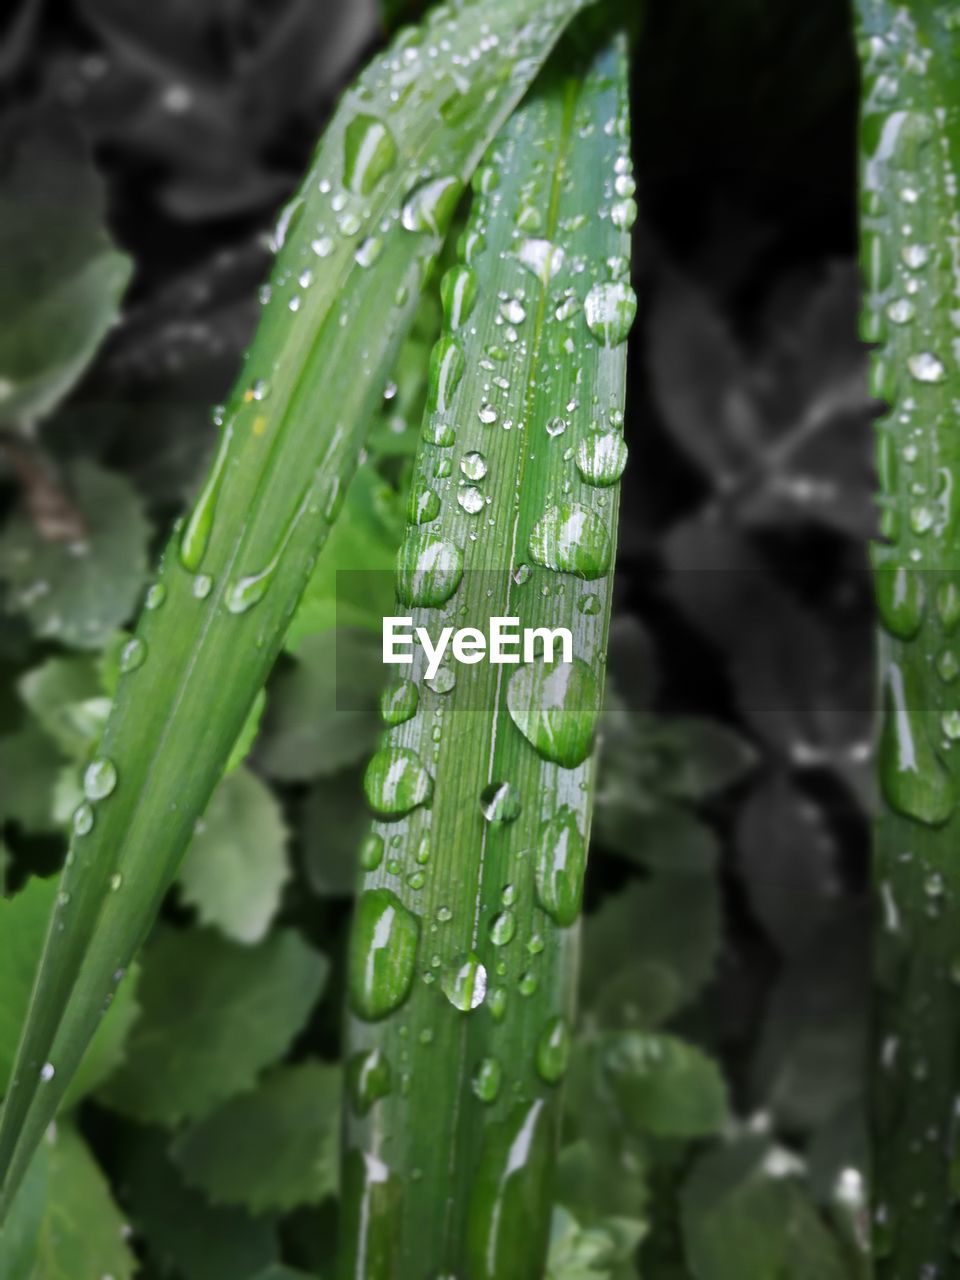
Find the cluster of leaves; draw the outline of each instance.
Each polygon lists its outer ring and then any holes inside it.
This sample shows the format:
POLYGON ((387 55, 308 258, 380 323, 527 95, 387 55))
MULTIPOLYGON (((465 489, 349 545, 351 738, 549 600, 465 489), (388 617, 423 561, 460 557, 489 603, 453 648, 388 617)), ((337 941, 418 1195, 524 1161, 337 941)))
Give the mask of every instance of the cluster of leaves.
MULTIPOLYGON (((847 263, 798 263, 773 244, 777 227, 759 219, 703 237, 704 255, 652 271, 644 326, 636 329, 628 500, 584 935, 582 987, 548 1269, 549 1279, 838 1280, 862 1275, 862 1096, 867 939, 862 865, 869 792, 869 606, 860 545, 872 529, 864 360, 854 342, 856 281, 847 263)), ((124 638, 159 539, 195 491, 214 438, 206 407, 224 394, 252 325, 267 216, 300 172, 325 108, 368 29, 343 5, 340 42, 317 38, 318 6, 288 0, 267 20, 245 0, 136 10, 105 0, 80 0, 44 45, 31 0, 20 0, 4 73, 72 111, 26 110, 0 148, 5 178, 0 224, 7 321, 0 332, 0 869, 0 1095, 7 1081, 80 781, 108 709, 124 638), (105 231, 105 190, 77 125, 97 147, 119 236, 137 263, 122 325, 115 326, 132 265, 105 231), (63 209, 54 180, 70 191, 70 233, 37 212, 63 209)), ((341 514, 289 633, 286 652, 196 836, 162 920, 117 995, 0 1239, 0 1278, 96 1275, 184 1280, 292 1280, 329 1275, 335 1219, 343 944, 365 814, 358 778, 376 735, 380 664, 373 634, 391 596, 336 600, 335 567, 392 567, 439 309, 429 290, 341 514), (350 652, 351 712, 336 711, 335 656, 350 652)))

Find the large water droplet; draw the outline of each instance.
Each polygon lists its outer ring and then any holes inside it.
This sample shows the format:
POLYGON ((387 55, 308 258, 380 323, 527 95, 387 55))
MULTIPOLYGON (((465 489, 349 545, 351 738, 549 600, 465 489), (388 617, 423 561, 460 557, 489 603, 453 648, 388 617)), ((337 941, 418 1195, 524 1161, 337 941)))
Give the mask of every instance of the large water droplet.
POLYGON ((355 1053, 347 1063, 346 1074, 347 1091, 355 1114, 363 1116, 369 1112, 374 1103, 390 1093, 392 1082, 389 1061, 380 1049, 372 1048, 355 1053))
POLYGON ((381 695, 380 702, 381 717, 387 726, 395 726, 406 722, 415 715, 419 704, 419 691, 417 685, 410 680, 402 679, 396 684, 384 690, 381 695))
POLYGON ((430 359, 428 408, 432 412, 443 413, 449 410, 455 391, 463 376, 465 369, 465 359, 457 340, 448 335, 440 338, 433 348, 430 359))
POLYGON ((420 927, 415 918, 389 889, 380 888, 364 891, 357 904, 348 960, 348 987, 352 1006, 358 1015, 368 1021, 383 1018, 403 1003, 409 991, 414 974, 420 927))
POLYGON ((571 502, 564 502, 547 509, 532 531, 529 543, 530 556, 536 563, 558 571, 571 573, 588 580, 603 576, 609 569, 612 551, 610 536, 603 520, 586 506, 571 502))
POLYGON ((592 433, 580 441, 576 451, 576 465, 584 481, 589 484, 602 487, 613 485, 620 479, 627 461, 627 447, 621 436, 613 432, 606 433, 592 433))
POLYGON ((460 462, 460 469, 463 475, 468 479, 475 482, 482 480, 487 475, 487 464, 483 454, 476 451, 471 451, 464 454, 460 462))
POLYGON ((546 239, 534 238, 525 238, 515 253, 517 257, 524 267, 535 275, 544 286, 548 285, 554 275, 562 269, 565 256, 563 249, 546 239))
POLYGON ((402 227, 413 232, 428 232, 438 235, 445 233, 460 196, 462 185, 455 177, 440 177, 426 181, 412 191, 405 200, 401 214, 402 227))
POLYGON ((500 1062, 495 1057, 485 1057, 479 1063, 473 1076, 472 1087, 475 1096, 483 1102, 488 1103, 494 1102, 499 1093, 502 1081, 502 1070, 500 1062))
POLYGON ((507 693, 508 710, 514 723, 524 736, 545 759, 572 769, 590 754, 600 703, 599 685, 589 666, 579 658, 570 663, 535 662, 517 668, 511 677, 507 693))
POLYGON ((106 757, 99 757, 90 762, 83 774, 83 792, 87 799, 93 801, 101 800, 109 796, 115 789, 118 778, 117 769, 111 760, 106 757))
POLYGON ((548 1020, 539 1038, 536 1050, 536 1065, 539 1076, 548 1084, 556 1084, 565 1073, 569 1058, 571 1040, 569 1026, 565 1018, 557 1015, 548 1020))
POLYGON ((432 796, 433 782, 419 755, 411 749, 402 747, 386 747, 378 751, 371 759, 364 777, 364 790, 371 809, 382 817, 400 817, 428 801, 432 796))
POLYGON ((955 806, 955 793, 951 776, 930 743, 924 720, 924 707, 912 668, 890 662, 886 673, 885 712, 879 751, 880 779, 883 792, 888 804, 897 812, 931 825, 939 825, 948 820, 955 806))
POLYGON ((463 574, 463 553, 457 545, 430 532, 429 527, 416 527, 408 529, 398 555, 397 592, 402 603, 412 606, 436 607, 446 602, 458 588, 463 574))
POLYGON ((232 421, 224 428, 213 464, 192 512, 181 533, 179 552, 181 562, 188 571, 193 572, 199 567, 207 548, 212 531, 217 501, 224 477, 233 431, 232 421))
POLYGON ((553 816, 544 821, 538 833, 534 867, 537 896, 542 907, 559 925, 565 927, 574 923, 580 913, 586 857, 586 846, 578 824, 575 812, 568 805, 562 805, 553 816))
POLYGON ((440 510, 440 499, 436 492, 428 487, 411 488, 408 508, 408 517, 411 522, 417 524, 426 524, 435 520, 440 510))
POLYGON ((390 129, 382 120, 368 114, 358 114, 348 124, 344 133, 344 183, 351 190, 360 195, 368 195, 396 162, 397 147, 390 129))
POLYGON ((880 620, 890 634, 901 639, 910 639, 918 632, 922 621, 924 604, 922 576, 909 567, 900 565, 892 568, 879 567, 875 576, 875 593, 880 620))
POLYGON ((594 285, 587 294, 584 304, 584 312, 588 328, 606 346, 616 346, 627 338, 635 318, 637 307, 636 295, 630 285, 621 280, 594 285))
POLYGON ((477 278, 475 272, 468 266, 456 264, 445 273, 441 283, 441 297, 444 314, 449 329, 454 332, 461 328, 472 313, 475 303, 477 291, 477 278))
POLYGON ((462 1012, 468 1012, 476 1009, 484 1000, 487 987, 487 971, 477 955, 472 951, 461 961, 451 965, 444 971, 441 980, 442 990, 452 1005, 462 1012))

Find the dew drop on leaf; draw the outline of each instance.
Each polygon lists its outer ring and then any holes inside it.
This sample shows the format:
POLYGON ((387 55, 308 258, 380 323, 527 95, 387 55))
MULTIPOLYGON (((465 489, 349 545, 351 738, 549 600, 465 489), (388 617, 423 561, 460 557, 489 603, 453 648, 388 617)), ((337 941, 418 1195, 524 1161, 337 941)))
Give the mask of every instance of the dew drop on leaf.
POLYGON ((514 821, 521 813, 521 801, 517 789, 509 782, 493 782, 484 787, 480 794, 480 805, 484 818, 491 823, 508 823, 514 821))
POLYGON ((364 779, 364 789, 368 803, 375 814, 386 817, 400 817, 428 801, 432 796, 433 782, 419 755, 408 747, 386 747, 377 752, 368 764, 364 779))
POLYGON ((109 796, 115 789, 118 778, 116 767, 108 757, 99 757, 90 762, 84 772, 83 779, 83 792, 87 799, 91 801, 101 800, 109 796))
POLYGON ((530 556, 538 564, 557 571, 571 573, 588 580, 603 576, 609 569, 612 551, 609 533, 603 520, 586 506, 571 502, 563 502, 546 510, 531 532, 529 547, 530 556))
POLYGON ((616 346, 626 340, 635 318, 637 306, 636 296, 631 286, 622 280, 594 285, 589 291, 584 302, 584 314, 591 333, 609 347, 616 346))
POLYGON ((534 867, 535 883, 538 901, 542 907, 559 926, 566 927, 574 923, 580 913, 586 857, 586 845, 578 825, 576 815, 570 806, 562 805, 555 814, 543 822, 538 832, 534 867))
POLYGON ((346 127, 344 134, 344 152, 343 171, 344 183, 353 192, 360 195, 369 195, 379 182, 394 166, 397 156, 397 148, 392 132, 386 123, 374 116, 362 113, 355 116, 346 127))
POLYGON ((486 995, 487 983, 487 971, 477 955, 472 951, 461 961, 450 965, 443 973, 441 979, 441 987, 447 998, 454 1007, 463 1012, 473 1011, 482 1004, 486 995))
POLYGON ((379 888, 364 891, 357 904, 348 957, 348 987, 352 1008, 362 1019, 375 1020, 384 1017, 402 1004, 408 995, 414 974, 419 936, 419 927, 416 919, 389 889, 379 888))

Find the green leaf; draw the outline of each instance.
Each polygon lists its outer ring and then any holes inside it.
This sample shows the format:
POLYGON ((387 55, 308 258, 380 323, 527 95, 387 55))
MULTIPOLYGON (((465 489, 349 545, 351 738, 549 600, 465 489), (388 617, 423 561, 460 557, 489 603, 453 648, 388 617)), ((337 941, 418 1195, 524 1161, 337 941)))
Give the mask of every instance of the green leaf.
POLYGON ((0 1231, 0 1280, 23 1280, 34 1276, 41 1227, 46 1209, 49 1175, 49 1149, 44 1145, 37 1152, 29 1168, 23 1184, 0 1231))
POLYGON ((553 1211, 550 1242, 546 1268, 545 1280, 612 1280, 621 1265, 628 1262, 648 1229, 643 1222, 626 1219, 615 1219, 601 1225, 584 1227, 563 1207, 558 1206, 553 1211))
POLYGON ((269 1210, 287 1212, 300 1205, 315 1204, 336 1193, 340 1087, 340 1070, 335 1066, 313 1061, 276 1069, 250 1093, 234 1098, 177 1137, 171 1153, 186 1182, 204 1192, 216 1204, 243 1205, 256 1215, 269 1210))
POLYGON ((254 1280, 317 1280, 305 1272, 281 1265, 273 1265, 256 1276, 254 1280))
POLYGON ((159 929, 144 958, 139 997, 143 1012, 129 1040, 125 1062, 101 1092, 100 1098, 111 1107, 142 1122, 171 1125, 208 1114, 217 1104, 252 1086, 263 1068, 278 1060, 304 1025, 324 983, 328 963, 290 930, 278 930, 257 947, 239 947, 208 931, 159 929))
POLYGON ((167 1135, 155 1130, 140 1130, 126 1127, 118 1154, 120 1177, 131 1207, 131 1218, 139 1234, 146 1240, 150 1258, 155 1260, 164 1276, 173 1271, 185 1280, 261 1280, 261 1272, 278 1260, 278 1244, 273 1220, 267 1216, 255 1219, 242 1210, 213 1206, 199 1193, 185 1187, 167 1154, 167 1135))
POLYGON ((719 857, 719 846, 714 831, 691 813, 671 805, 658 805, 649 812, 637 812, 636 796, 622 797, 608 790, 598 793, 595 820, 595 838, 602 847, 635 863, 660 871, 686 873, 712 871, 719 857))
POLYGON ((103 697, 96 662, 90 657, 54 657, 25 673, 17 682, 18 693, 44 731, 65 755, 74 759, 83 759, 89 752, 92 744, 99 739, 110 705, 109 699, 103 697))
POLYGON ((67 117, 40 111, 9 116, 0 135, 0 419, 4 424, 28 428, 51 412, 76 383, 117 317, 119 304, 131 274, 131 260, 114 249, 104 226, 104 193, 80 133, 67 117))
POLYGON ((341 1268, 351 1275, 378 1253, 385 1273, 541 1277, 546 1256, 559 1089, 569 1051, 580 911, 595 771, 593 744, 601 703, 618 503, 627 335, 637 303, 628 281, 632 198, 613 196, 632 189, 624 48, 615 37, 598 47, 585 30, 556 61, 498 138, 476 178, 469 222, 441 288, 446 323, 431 358, 431 377, 392 612, 436 633, 444 625, 488 631, 490 617, 517 617, 520 628, 568 628, 573 662, 551 665, 536 656, 515 668, 452 662, 428 680, 422 650, 404 671, 417 695, 384 704, 385 733, 365 776, 366 799, 378 817, 369 839, 347 963, 352 1081, 343 1182, 341 1268), (522 1148, 523 1169, 510 1163, 522 1148))
POLYGON ((598 911, 587 917, 584 934, 584 959, 581 983, 581 1003, 586 1020, 610 1027, 654 1026, 672 1016, 695 998, 712 974, 719 953, 721 926, 721 903, 713 877, 660 875, 643 882, 634 882, 603 903, 598 911))
POLYGON ((222 780, 196 833, 180 870, 179 883, 183 900, 196 909, 200 922, 217 927, 224 935, 242 943, 256 943, 264 937, 278 909, 282 889, 289 876, 286 852, 287 834, 281 809, 271 791, 252 773, 242 768, 222 780))
POLYGON ((682 1192, 682 1219, 686 1257, 695 1280, 800 1280, 850 1280, 839 1242, 831 1235, 796 1176, 796 1161, 757 1139, 748 1139, 711 1151, 697 1163, 682 1192))
POLYGON ((883 1279, 949 1271, 956 1263, 950 1159, 929 1135, 950 1132, 956 1114, 958 1010, 954 960, 960 919, 957 844, 960 777, 955 751, 945 749, 958 720, 954 673, 960 565, 951 519, 943 519, 937 503, 960 479, 960 441, 955 430, 960 383, 956 327, 960 150, 960 35, 955 6, 927 0, 857 0, 862 86, 860 161, 861 267, 865 289, 860 335, 873 345, 869 393, 884 406, 875 423, 880 539, 871 546, 879 627, 877 658, 882 705, 877 761, 882 802, 875 825, 872 867, 878 912, 876 960, 886 988, 876 1003, 876 1044, 901 1047, 890 1067, 874 1070, 873 1149, 876 1203, 889 1206, 889 1227, 877 1273, 883 1279))
POLYGON ((329 630, 301 639, 295 665, 279 672, 271 686, 271 695, 255 757, 259 767, 272 778, 284 782, 303 781, 330 774, 363 758, 374 744, 377 728, 377 701, 383 677, 380 639, 367 634, 329 630))
POLYGON ((691 717, 649 720, 638 731, 638 749, 650 757, 649 769, 653 776, 652 786, 662 794, 675 799, 700 800, 732 786, 743 779, 755 763, 756 753, 740 735, 721 724, 691 717))
MULTIPOLYGON (((221 445, 197 504, 167 549, 159 580, 135 633, 144 661, 124 673, 100 748, 116 769, 117 786, 97 808, 93 827, 78 839, 63 882, 72 904, 51 932, 17 1057, 21 1067, 0 1121, 0 1181, 7 1199, 15 1188, 94 1027, 115 970, 126 965, 148 931, 283 641, 284 634, 359 459, 361 444, 464 183, 583 0, 481 0, 458 9, 437 9, 418 35, 406 30, 389 50, 376 56, 335 111, 300 190, 280 217, 275 238, 279 250, 256 338, 223 411, 221 445), (41 1090, 36 1076, 43 1062, 57 1059, 58 1076, 41 1090), (119 875, 127 893, 110 892, 119 875)), ((98 623, 115 625, 122 610, 99 608, 71 638, 90 644, 98 623)), ((16 580, 18 594, 41 577, 55 581, 50 565, 36 565, 16 580)), ((31 619, 48 634, 54 620, 33 600, 31 619)), ((101 565, 100 587, 115 583, 117 566, 101 565)), ((85 579, 74 565, 71 585, 85 579)), ((115 503, 94 514, 106 520, 115 503)))
POLYGON ((625 1121, 639 1132, 656 1136, 688 1139, 708 1136, 719 1131, 727 1119, 727 1093, 722 1073, 712 1059, 695 1046, 670 1035, 638 1032, 604 1036, 599 1048, 604 1073, 625 1121))
POLYGON ((7 608, 25 614, 36 637, 57 640, 72 648, 90 650, 102 647, 115 629, 123 624, 133 612, 145 580, 150 531, 140 499, 126 479, 87 460, 78 460, 68 472, 68 481, 88 530, 82 543, 46 542, 24 513, 13 517, 0 537, 0 577, 8 581, 7 608))
MULTIPOLYGON (((0 1098, 5 1092, 10 1078, 17 1035, 29 1002, 34 973, 42 950, 51 908, 57 889, 55 879, 42 880, 34 878, 12 899, 0 899, 0 1098)), ((117 989, 108 1013, 101 1022, 78 1070, 63 1098, 61 1108, 65 1110, 96 1088, 119 1064, 130 1029, 138 1014, 136 999, 137 973, 132 971, 117 989)))
POLYGON ((0 818, 20 824, 28 832, 53 832, 57 825, 53 819, 54 788, 61 765, 61 757, 52 745, 48 736, 31 723, 18 731, 0 739, 0 818))
POLYGON ((34 1268, 24 1280, 75 1280, 79 1276, 101 1277, 111 1276, 116 1280, 132 1280, 135 1270, 135 1259, 126 1242, 126 1220, 113 1200, 107 1180, 80 1136, 71 1126, 60 1124, 46 1138, 48 1165, 45 1207, 40 1226, 34 1268))

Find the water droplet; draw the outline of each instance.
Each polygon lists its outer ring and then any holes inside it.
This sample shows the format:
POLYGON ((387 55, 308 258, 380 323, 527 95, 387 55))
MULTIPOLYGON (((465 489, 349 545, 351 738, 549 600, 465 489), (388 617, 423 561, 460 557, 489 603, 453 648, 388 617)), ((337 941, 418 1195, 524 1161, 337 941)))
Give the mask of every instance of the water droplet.
POLYGON ((311 248, 313 252, 317 257, 322 259, 328 257, 333 252, 334 244, 333 239, 329 236, 321 236, 311 241, 311 248))
POLYGON ((478 419, 485 425, 492 425, 497 421, 498 415, 498 411, 493 405, 488 402, 483 402, 478 409, 478 419))
POLYGON ((875 589, 878 612, 883 625, 891 635, 901 639, 911 639, 919 630, 923 615, 923 585, 921 575, 906 566, 898 566, 891 569, 880 566, 875 576, 875 589))
POLYGON ((516 251, 516 256, 524 267, 535 275, 544 286, 548 285, 553 277, 562 269, 565 258, 564 250, 547 239, 525 238, 516 251))
POLYGON ((184 568, 191 572, 198 568, 206 551, 212 531, 217 501, 226 471, 226 466, 233 434, 233 426, 231 422, 223 430, 216 455, 205 484, 181 533, 179 548, 180 559, 184 568))
POLYGON ((480 805, 484 818, 490 823, 508 823, 514 821, 521 813, 521 801, 518 791, 508 781, 493 782, 484 787, 480 795, 480 805))
POLYGON ((381 238, 374 236, 368 236, 363 240, 354 253, 356 263, 363 268, 367 268, 373 265, 380 257, 383 249, 383 242, 381 238))
POLYGON ((380 711, 383 722, 388 726, 395 726, 406 722, 416 714, 419 704, 419 691, 415 683, 407 679, 403 679, 382 692, 380 700, 380 711))
POLYGON ((367 872, 375 871, 381 864, 384 851, 384 842, 382 836, 372 831, 366 835, 361 843, 358 854, 358 859, 361 869, 367 872))
POLYGON ((508 710, 515 725, 541 756, 570 769, 581 763, 590 754, 600 703, 599 685, 590 667, 579 658, 569 663, 534 662, 517 668, 511 677, 507 693, 508 710))
POLYGON ((487 464, 483 454, 473 451, 464 454, 460 462, 460 470, 465 477, 472 481, 480 481, 487 475, 487 464))
POLYGON ((584 481, 595 486, 606 487, 618 482, 626 465, 628 450, 623 438, 614 432, 607 433, 592 433, 580 441, 576 453, 576 465, 584 481))
POLYGON ((55 1076, 55 1068, 51 1062, 45 1062, 40 1071, 40 1078, 41 1082, 46 1083, 50 1082, 55 1076))
POLYGON ((629 231, 635 223, 638 211, 636 201, 630 197, 616 202, 611 206, 611 221, 618 230, 629 231))
POLYGON ((482 492, 474 486, 463 486, 458 490, 457 501, 461 508, 469 514, 477 514, 483 509, 485 502, 482 492))
POLYGON ((508 944, 515 936, 517 927, 515 914, 509 910, 504 910, 496 915, 490 923, 490 939, 494 946, 500 947, 508 944))
POLYGON ((531 578, 532 571, 529 565, 525 563, 520 563, 512 573, 512 579, 517 586, 522 586, 531 578))
POLYGON ((472 951, 460 962, 449 966, 444 972, 441 979, 441 987, 447 998, 453 1006, 463 1012, 469 1012, 480 1006, 485 998, 487 986, 487 971, 477 955, 472 951))
POLYGON ((369 804, 374 813, 386 817, 399 817, 430 801, 434 784, 419 755, 411 749, 402 747, 386 747, 378 751, 371 759, 364 777, 364 790, 369 804))
MULTIPOLYGON (((442 448, 450 448, 456 441, 456 430, 453 423, 442 417, 429 416, 424 419, 421 431, 422 438, 428 442, 442 448)), ((438 477, 450 474, 449 467, 441 472, 439 462, 435 473, 438 477)))
POLYGON ((903 246, 901 257, 905 265, 912 270, 921 270, 928 264, 930 255, 928 249, 922 245, 914 243, 903 246))
POLYGON ((885 711, 879 750, 880 777, 882 789, 888 804, 897 812, 931 825, 940 825, 950 817, 956 802, 952 779, 929 742, 921 713, 923 708, 912 667, 903 667, 891 662, 886 672, 885 711))
POLYGON ((949 684, 953 683, 960 674, 960 660, 954 650, 945 649, 937 656, 936 667, 938 675, 943 682, 949 684))
POLYGON ((465 369, 465 360, 459 344, 453 337, 445 336, 439 339, 433 348, 430 359, 428 409, 432 412, 444 413, 449 410, 453 396, 463 376, 465 369))
POLYGON ((428 180, 413 190, 405 200, 401 214, 402 227, 413 232, 429 232, 435 235, 444 235, 459 199, 463 185, 454 177, 441 177, 428 180))
POLYGON ((589 508, 577 503, 565 502, 548 509, 534 527, 530 537, 529 548, 531 557, 536 563, 561 572, 567 572, 589 580, 603 576, 609 569, 612 551, 610 537, 604 521, 589 508))
POLYGON ((344 133, 344 183, 352 191, 360 195, 368 195, 395 164, 397 156, 397 147, 390 129, 382 120, 368 114, 358 114, 348 124, 344 133))
POLYGON ((916 307, 909 299, 901 298, 893 301, 886 307, 886 314, 891 321, 898 325, 904 325, 910 323, 916 315, 916 307))
POLYGON ((192 594, 196 599, 201 600, 208 597, 213 587, 213 580, 211 576, 207 574, 198 574, 193 578, 192 587, 192 594))
POLYGON ((557 1015, 548 1020, 538 1041, 536 1052, 536 1065, 539 1076, 548 1084, 556 1084, 563 1076, 568 1065, 571 1041, 569 1026, 565 1018, 557 1015))
POLYGON ((426 685, 436 693, 442 695, 449 693, 455 687, 456 679, 453 669, 449 666, 441 666, 434 676, 425 681, 426 685))
POLYGON ((125 643, 120 652, 119 661, 119 670, 125 674, 135 671, 143 665, 147 655, 147 644, 136 636, 125 643))
POLYGON ((164 583, 155 583, 148 589, 145 599, 145 608, 149 611, 154 611, 160 608, 166 599, 167 591, 164 583))
POLYGON ((548 419, 545 425, 545 429, 548 436, 552 438, 557 438, 565 432, 567 427, 567 421, 562 417, 557 416, 548 419))
POLYGON ((908 357, 907 364, 912 377, 919 382, 932 384, 945 381, 947 375, 945 367, 941 360, 935 355, 929 352, 921 352, 908 357))
POLYGON ((595 616, 600 612, 601 606, 601 602, 600 597, 592 593, 588 593, 580 597, 577 607, 580 613, 586 616, 595 616))
POLYGON ((118 778, 116 767, 108 757, 100 757, 93 760, 87 767, 83 776, 83 793, 89 801, 98 801, 106 798, 114 791, 118 778))
POLYGON ((952 581, 947 581, 940 584, 936 593, 936 609, 941 622, 947 632, 952 632, 960 621, 960 591, 956 582, 952 581))
POLYGON ((941 721, 942 730, 947 739, 954 741, 960 738, 960 711, 952 710, 943 714, 941 721))
POLYGON ((440 499, 436 492, 428 487, 411 489, 408 510, 408 518, 412 523, 420 525, 432 522, 440 512, 440 499))
POLYGON ((522 323, 526 317, 526 311, 520 300, 516 298, 505 300, 501 305, 501 315, 512 325, 517 325, 522 323))
POLYGON ((586 856, 586 845, 578 825, 575 812, 568 805, 562 805, 554 815, 543 822, 538 833, 535 855, 535 881, 538 900, 545 911, 561 926, 566 927, 574 923, 580 913, 586 856))
POLYGON ((493 1057, 485 1057, 479 1063, 473 1076, 472 1086, 475 1096, 483 1102, 488 1103, 495 1101, 499 1093, 502 1081, 502 1069, 499 1061, 493 1057))
POLYGON ((631 286, 622 280, 594 285, 587 295, 584 304, 584 311, 587 324, 592 334, 606 346, 617 346, 627 338, 635 318, 637 306, 636 296, 631 286))
POLYGON ((441 283, 441 299, 445 318, 449 329, 454 332, 460 329, 466 322, 474 308, 477 291, 477 278, 475 272, 468 266, 457 264, 446 272, 441 283))
POLYGON ((81 837, 89 833, 94 825, 94 810, 88 802, 82 802, 74 811, 72 819, 72 828, 75 835, 81 837))
POLYGON ((365 1116, 377 1101, 389 1095, 392 1085, 392 1076, 389 1061, 380 1049, 372 1048, 355 1053, 347 1062, 346 1073, 347 1090, 354 1113, 359 1116, 365 1116))
POLYGON ((463 553, 453 542, 441 538, 425 527, 408 528, 398 556, 397 590, 400 601, 406 605, 436 607, 445 603, 457 590, 463 574, 463 553))
POLYGON ((123 879, 122 875, 119 872, 112 874, 109 880, 109 888, 111 892, 117 892, 122 887, 123 879))
POLYGON ((379 888, 365 891, 360 897, 356 908, 348 960, 348 986, 352 1007, 359 1016, 367 1020, 376 1020, 384 1017, 401 1005, 406 998, 413 980, 419 936, 419 927, 416 919, 389 889, 379 888))

